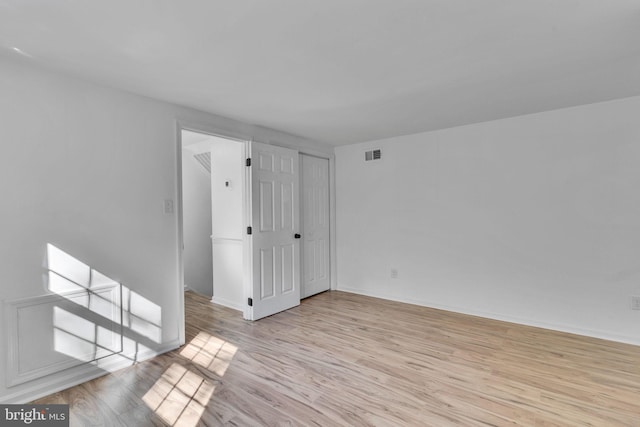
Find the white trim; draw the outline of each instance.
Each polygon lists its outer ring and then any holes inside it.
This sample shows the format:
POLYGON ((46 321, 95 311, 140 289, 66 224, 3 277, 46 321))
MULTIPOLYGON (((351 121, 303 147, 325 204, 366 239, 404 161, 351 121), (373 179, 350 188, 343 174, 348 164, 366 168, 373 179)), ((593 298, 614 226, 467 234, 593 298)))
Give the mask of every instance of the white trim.
POLYGON ((184 130, 191 130, 198 133, 204 133, 228 139, 232 139, 245 142, 248 141, 255 141, 270 145, 276 145, 285 148, 289 148, 309 154, 325 157, 333 154, 335 147, 331 145, 273 129, 255 125, 251 125, 222 117, 218 117, 214 124, 210 119, 200 120, 191 116, 181 115, 177 119, 184 130))
POLYGON ((212 236, 212 244, 241 244, 243 243, 243 239, 225 238, 213 238, 212 236))
POLYGON ((333 155, 329 153, 307 147, 296 146, 293 144, 285 145, 287 144, 270 143, 270 145, 274 145, 279 146, 285 148, 290 148, 296 150, 300 154, 302 154, 314 157, 330 160, 333 155))
MULTIPOLYGON (((243 318, 249 320, 253 320, 253 307, 250 307, 247 302, 252 296, 253 291, 252 286, 252 280, 253 274, 252 269, 253 257, 253 236, 246 233, 247 227, 252 226, 252 202, 251 198, 252 172, 252 167, 245 167, 243 175, 243 245, 243 303, 240 309, 243 313, 243 318)), ((245 158, 251 158, 251 140, 244 143, 244 152, 245 158)))
POLYGON ((330 217, 329 221, 330 231, 330 281, 331 283, 330 290, 336 290, 338 286, 337 271, 337 249, 336 226, 336 190, 335 167, 335 155, 331 155, 329 158, 329 183, 330 187, 329 189, 330 217))
POLYGON ((254 139, 251 135, 255 132, 240 132, 229 129, 225 129, 224 127, 220 126, 211 125, 211 123, 206 121, 201 122, 188 119, 177 118, 177 121, 181 130, 184 130, 192 132, 235 141, 245 143, 254 139))
POLYGON ((178 341, 180 345, 184 345, 186 338, 185 309, 184 292, 187 288, 184 278, 184 237, 183 214, 182 169, 182 127, 179 121, 175 121, 176 141, 176 189, 175 187, 177 208, 176 211, 176 230, 177 248, 176 247, 177 269, 177 297, 178 305, 177 309, 178 325, 178 341))
POLYGON ((457 307, 439 304, 421 300, 416 300, 408 298, 402 298, 380 293, 365 291, 359 289, 347 287, 341 287, 337 290, 351 293, 415 305, 484 318, 505 322, 540 328, 611 341, 634 345, 640 345, 638 338, 624 335, 614 334, 609 332, 589 329, 585 329, 569 325, 558 324, 529 319, 477 310, 470 310, 457 307))
POLYGON ((86 361, 78 359, 73 359, 51 363, 27 371, 21 372, 20 367, 20 343, 21 335, 19 329, 19 314, 21 309, 52 304, 65 303, 77 297, 81 297, 90 293, 97 295, 103 292, 116 292, 116 299, 112 301, 113 311, 116 320, 106 319, 115 324, 118 319, 119 330, 111 331, 122 337, 123 325, 123 315, 121 305, 122 292, 120 282, 87 289, 55 294, 49 294, 4 301, 5 320, 7 327, 7 342, 6 377, 5 382, 7 387, 13 387, 31 381, 37 380, 64 370, 91 363, 112 355, 121 353, 123 349, 121 339, 118 350, 108 350, 111 354, 99 356, 97 359, 86 361))
POLYGON ((122 355, 114 355, 102 360, 99 367, 92 363, 85 364, 78 367, 65 370, 62 375, 37 384, 30 387, 21 387, 21 390, 8 395, 0 396, 0 401, 9 404, 23 404, 94 379, 108 374, 114 371, 128 367, 140 361, 147 360, 180 347, 179 341, 175 340, 162 346, 155 350, 148 349, 135 355, 126 355, 132 358, 135 356, 137 362, 131 362, 131 360, 123 360, 122 355))
MULTIPOLYGON (((310 154, 303 151, 299 151, 299 175, 300 183, 299 187, 300 219, 300 230, 304 231, 304 177, 302 156, 312 157, 318 159, 327 160, 328 185, 329 221, 329 290, 335 290, 336 281, 334 279, 336 270, 335 251, 335 206, 334 197, 335 191, 332 170, 332 164, 334 156, 310 154)), ((305 233, 302 232, 303 239, 300 246, 301 255, 300 260, 300 277, 301 299, 313 296, 314 294, 303 297, 302 292, 304 280, 304 244, 305 233)))
MULTIPOLYGON (((330 251, 329 267, 330 271, 330 290, 337 290, 337 266, 336 211, 336 191, 335 168, 335 154, 329 154, 307 149, 299 149, 299 155, 305 155, 328 160, 329 164, 329 221, 330 235, 329 237, 330 251)), ((301 213, 303 208, 302 199, 300 199, 300 205, 301 213)), ((302 193, 302 183, 300 187, 302 193)), ((302 221, 302 212, 300 215, 302 221)), ((301 265, 302 268, 302 260, 301 265)))
POLYGON ((219 305, 236 310, 242 312, 244 308, 242 304, 239 304, 230 300, 213 296, 211 300, 212 303, 219 305))

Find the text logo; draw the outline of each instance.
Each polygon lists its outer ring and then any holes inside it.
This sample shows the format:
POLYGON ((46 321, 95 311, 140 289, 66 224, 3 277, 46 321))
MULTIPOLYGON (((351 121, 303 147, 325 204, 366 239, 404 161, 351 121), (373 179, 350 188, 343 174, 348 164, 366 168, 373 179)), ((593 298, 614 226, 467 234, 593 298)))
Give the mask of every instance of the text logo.
POLYGON ((69 405, 57 405, 0 405, 0 425, 5 426, 26 426, 69 427, 69 405))

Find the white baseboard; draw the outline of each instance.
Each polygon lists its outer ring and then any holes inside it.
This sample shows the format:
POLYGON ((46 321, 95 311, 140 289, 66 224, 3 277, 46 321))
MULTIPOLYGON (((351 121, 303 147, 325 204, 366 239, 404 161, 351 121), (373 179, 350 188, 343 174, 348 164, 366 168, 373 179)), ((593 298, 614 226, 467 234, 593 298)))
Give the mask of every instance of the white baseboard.
POLYGON ((241 304, 236 303, 236 302, 214 296, 213 296, 211 300, 214 304, 216 304, 224 306, 235 310, 242 311, 243 311, 244 307, 243 308, 241 304))
POLYGON ((15 386, 21 390, 0 397, 0 402, 10 404, 23 404, 94 379, 127 367, 139 362, 146 360, 175 349, 179 347, 179 341, 175 340, 161 346, 154 350, 148 349, 141 351, 136 354, 130 354, 125 357, 117 354, 103 359, 99 361, 100 366, 96 366, 94 362, 89 363, 73 368, 65 370, 49 379, 45 378, 36 384, 30 385, 26 383, 20 386, 15 386), (137 362, 132 362, 133 358, 137 362))
POLYGON ((480 317, 501 321, 557 331, 628 344, 636 345, 640 345, 640 340, 637 338, 603 331, 579 328, 574 326, 544 322, 534 319, 530 319, 511 316, 459 307, 444 305, 426 301, 400 297, 353 288, 345 287, 340 287, 336 290, 372 297, 421 306, 452 312, 480 317))

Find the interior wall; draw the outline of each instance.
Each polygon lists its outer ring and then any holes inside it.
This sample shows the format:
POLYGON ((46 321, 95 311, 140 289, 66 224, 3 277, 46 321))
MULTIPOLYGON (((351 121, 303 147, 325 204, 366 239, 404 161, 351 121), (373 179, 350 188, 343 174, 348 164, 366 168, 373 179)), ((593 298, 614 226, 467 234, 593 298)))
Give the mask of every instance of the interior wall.
POLYGON ((212 234, 214 239, 230 239, 243 240, 243 176, 244 144, 235 141, 216 138, 211 145, 211 159, 212 163, 211 184, 211 198, 214 207, 212 217, 212 234))
POLYGON ((630 295, 640 295, 640 242, 640 96, 619 100, 336 148, 338 289, 483 316, 640 344, 640 311, 631 310, 630 295), (380 147, 383 160, 364 162, 364 150, 380 147), (391 269, 397 270, 397 278, 392 278, 391 269))
POLYGON ((243 308, 243 224, 243 206, 244 144, 235 141, 216 138, 211 145, 212 172, 211 177, 213 261, 214 269, 213 285, 214 289, 213 301, 220 304, 239 310, 243 308))
MULTIPOLYGON (((175 107, 69 78, 0 58, 0 118, 0 138, 3 142, 3 153, 0 157, 0 184, 8 207, 0 212, 4 245, 0 245, 0 269, 3 273, 0 294, 7 315, 7 300, 51 294, 46 245, 51 244, 72 257, 121 283, 140 297, 140 305, 160 314, 154 321, 159 327, 159 334, 152 341, 128 329, 133 344, 123 353, 122 358, 143 358, 176 346, 179 339, 178 283, 176 214, 164 214, 164 200, 176 200, 176 152, 175 107)), ((59 385, 65 385, 72 375, 92 375, 84 365, 7 388, 3 363, 0 372, 0 401, 21 400, 59 385)), ((40 338, 45 351, 55 346, 54 331, 50 330, 40 338)), ((1 323, 2 347, 7 350, 10 321, 1 323)), ((29 336, 18 336, 19 343, 29 341, 29 336)), ((1 351, 0 358, 6 359, 6 351, 1 351)))
MULTIPOLYGON (((107 367, 116 368, 176 347, 181 341, 182 285, 179 258, 179 223, 177 213, 164 213, 164 200, 172 200, 178 209, 178 155, 177 136, 179 126, 265 142, 274 142, 332 153, 333 148, 271 130, 188 109, 105 87, 36 67, 37 62, 16 60, 0 55, 0 139, 3 143, 0 159, 0 188, 6 204, 0 213, 3 243, 0 247, 0 298, 3 302, 0 329, 0 402, 24 402, 100 375, 107 367), (7 355, 12 326, 13 300, 50 295, 47 253, 47 244, 53 245, 79 261, 122 283, 130 291, 124 296, 138 316, 128 316, 124 331, 127 338, 125 349, 118 357, 108 357, 99 364, 84 364, 11 387, 7 387, 7 355), (137 327, 140 317, 149 318, 148 331, 137 327)), ((55 350, 54 331, 49 331, 40 344, 50 352, 55 350)), ((31 343, 29 333, 17 337, 19 343, 31 343)))
POLYGON ((184 280, 187 287, 201 294, 211 296, 213 295, 212 247, 211 242, 211 200, 210 175, 194 157, 195 152, 183 148, 182 161, 183 234, 184 248, 183 254, 184 266, 184 280))

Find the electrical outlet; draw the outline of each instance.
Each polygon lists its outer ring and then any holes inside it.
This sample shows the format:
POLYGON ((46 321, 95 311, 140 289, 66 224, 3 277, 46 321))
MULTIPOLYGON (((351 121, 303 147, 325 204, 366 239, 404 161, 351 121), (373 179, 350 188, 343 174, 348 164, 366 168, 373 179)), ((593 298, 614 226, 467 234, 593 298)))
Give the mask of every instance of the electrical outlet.
POLYGON ((634 310, 640 310, 640 296, 632 296, 631 299, 631 309, 634 310))
POLYGON ((398 270, 395 268, 391 268, 390 273, 390 277, 394 279, 398 278, 398 270))

